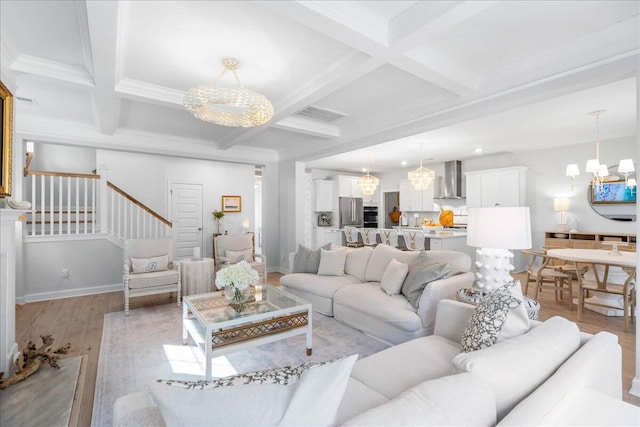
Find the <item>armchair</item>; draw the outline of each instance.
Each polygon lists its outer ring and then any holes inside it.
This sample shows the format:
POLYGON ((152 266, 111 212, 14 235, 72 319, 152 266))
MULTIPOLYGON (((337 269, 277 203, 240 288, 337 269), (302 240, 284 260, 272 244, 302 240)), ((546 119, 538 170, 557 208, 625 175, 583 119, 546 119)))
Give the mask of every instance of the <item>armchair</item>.
POLYGON ((216 272, 228 265, 236 263, 242 260, 247 261, 250 265, 263 279, 265 285, 267 282, 266 259, 265 255, 255 253, 254 233, 246 233, 248 234, 230 235, 219 235, 214 237, 214 245, 215 270, 216 272))
POLYGON ((134 297, 177 291, 177 306, 181 305, 181 281, 180 262, 173 262, 173 239, 128 239, 124 241, 123 258, 123 276, 125 315, 129 314, 129 298, 134 297))

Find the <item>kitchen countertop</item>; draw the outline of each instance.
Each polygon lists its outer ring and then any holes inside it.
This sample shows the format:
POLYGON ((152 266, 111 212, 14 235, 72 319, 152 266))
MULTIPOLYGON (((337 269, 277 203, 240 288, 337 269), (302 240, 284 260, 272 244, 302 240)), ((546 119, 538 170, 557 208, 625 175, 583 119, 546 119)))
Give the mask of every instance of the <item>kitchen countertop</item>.
POLYGON ((397 230, 418 231, 422 231, 426 238, 435 239, 466 237, 467 235, 466 230, 450 229, 452 228, 446 229, 426 230, 421 227, 393 227, 397 230))

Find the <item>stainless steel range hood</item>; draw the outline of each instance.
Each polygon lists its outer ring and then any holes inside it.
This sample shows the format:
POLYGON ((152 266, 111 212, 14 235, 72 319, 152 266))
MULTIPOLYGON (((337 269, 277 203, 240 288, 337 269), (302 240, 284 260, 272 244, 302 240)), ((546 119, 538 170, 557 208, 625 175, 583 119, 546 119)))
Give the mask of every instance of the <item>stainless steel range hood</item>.
POLYGON ((438 193, 433 199, 459 199, 464 198, 462 191, 462 162, 458 160, 444 162, 445 168, 444 178, 439 186, 438 193))

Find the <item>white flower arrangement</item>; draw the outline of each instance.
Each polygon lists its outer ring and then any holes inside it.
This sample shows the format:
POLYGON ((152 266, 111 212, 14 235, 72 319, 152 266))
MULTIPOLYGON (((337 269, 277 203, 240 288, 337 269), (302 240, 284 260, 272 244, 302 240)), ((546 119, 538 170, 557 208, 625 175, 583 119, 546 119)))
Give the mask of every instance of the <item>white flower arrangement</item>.
POLYGON ((243 260, 228 267, 223 268, 217 273, 215 283, 218 289, 221 289, 227 286, 240 290, 247 288, 251 285, 255 285, 259 279, 258 273, 252 269, 248 262, 243 260))

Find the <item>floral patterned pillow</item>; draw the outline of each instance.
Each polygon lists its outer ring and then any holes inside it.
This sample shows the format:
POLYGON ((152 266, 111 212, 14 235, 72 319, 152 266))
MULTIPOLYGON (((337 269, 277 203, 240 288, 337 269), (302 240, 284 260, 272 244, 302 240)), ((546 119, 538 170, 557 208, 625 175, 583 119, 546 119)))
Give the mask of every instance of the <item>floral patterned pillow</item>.
POLYGON ((523 302, 512 295, 510 288, 516 285, 516 282, 511 282, 490 292, 476 307, 464 330, 461 342, 461 352, 465 353, 489 347, 496 343, 508 316, 510 310, 519 306, 523 302))

